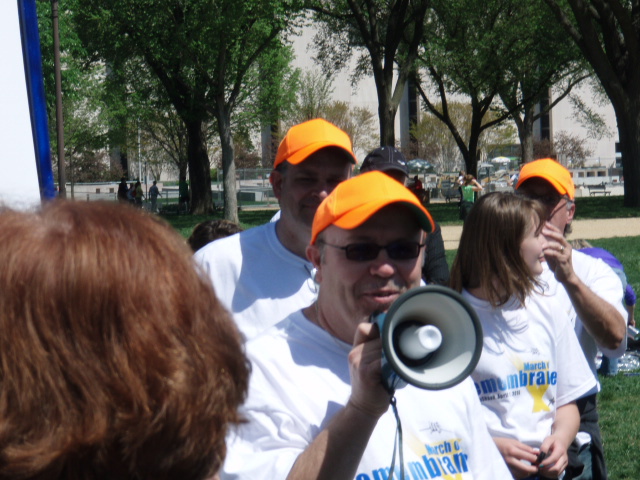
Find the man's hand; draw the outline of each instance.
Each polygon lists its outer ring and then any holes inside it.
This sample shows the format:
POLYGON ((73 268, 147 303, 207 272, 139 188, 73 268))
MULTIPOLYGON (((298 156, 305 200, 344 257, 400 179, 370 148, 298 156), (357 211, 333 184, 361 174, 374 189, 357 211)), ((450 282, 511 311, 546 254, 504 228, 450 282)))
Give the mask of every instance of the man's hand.
POLYGON ((349 355, 349 360, 352 390, 349 402, 352 406, 367 414, 378 418, 386 412, 390 404, 390 395, 383 386, 381 370, 382 360, 382 344, 377 326, 372 323, 361 323, 357 328, 354 340, 354 345, 349 355))
POLYGON ((554 272, 556 280, 562 284, 572 280, 575 275, 572 263, 572 247, 565 239, 563 233, 550 223, 546 222, 542 230, 542 235, 547 239, 547 245, 544 250, 545 258, 549 266, 550 270, 554 272))
POLYGON ((517 479, 525 478, 534 475, 538 472, 538 468, 535 464, 540 451, 514 439, 499 437, 492 437, 495 443, 513 476, 517 479))
POLYGON ((611 303, 600 297, 587 286, 583 282, 574 271, 572 261, 572 249, 560 230, 547 222, 543 228, 542 233, 547 240, 547 245, 544 250, 544 254, 550 269, 554 274, 556 279, 565 289, 575 310, 589 334, 594 338, 599 347, 614 351, 625 346, 626 326, 626 321, 611 303))

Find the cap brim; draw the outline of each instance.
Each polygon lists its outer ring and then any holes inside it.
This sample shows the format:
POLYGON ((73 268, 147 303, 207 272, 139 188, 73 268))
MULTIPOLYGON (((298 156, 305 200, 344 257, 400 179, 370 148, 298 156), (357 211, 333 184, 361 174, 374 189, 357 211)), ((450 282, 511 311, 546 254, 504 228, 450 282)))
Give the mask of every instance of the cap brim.
POLYGON ((387 163, 388 164, 382 164, 376 167, 377 170, 385 172, 387 171, 394 170, 402 173, 406 175, 408 175, 408 171, 404 168, 400 166, 395 164, 391 164, 387 163))

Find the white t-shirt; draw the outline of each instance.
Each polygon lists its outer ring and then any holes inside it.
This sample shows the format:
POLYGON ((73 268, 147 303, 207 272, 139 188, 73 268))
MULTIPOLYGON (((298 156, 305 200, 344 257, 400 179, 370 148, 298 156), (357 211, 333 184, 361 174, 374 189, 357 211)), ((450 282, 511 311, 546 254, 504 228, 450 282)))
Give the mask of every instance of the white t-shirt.
POLYGON ((290 314, 313 303, 317 295, 317 289, 311 274, 313 267, 311 263, 288 250, 281 244, 276 234, 276 223, 268 223, 210 243, 196 252, 194 258, 211 278, 216 294, 226 308, 231 311, 240 330, 248 340, 286 317, 290 314))
POLYGON ((554 300, 537 293, 530 295, 524 308, 514 298, 498 309, 464 291, 463 295, 477 312, 483 328, 483 352, 472 377, 484 411, 491 435, 516 439, 537 449, 546 437, 550 435, 556 409, 583 396, 595 386, 595 381, 567 318, 563 316, 554 300))
MULTIPOLYGON (((227 440, 228 452, 220 479, 284 479, 298 457, 347 402, 351 392, 348 357, 351 346, 333 337, 297 312, 247 344, 247 353, 252 362, 252 374, 248 399, 241 412, 249 421, 229 434, 227 440)), ((439 391, 428 391, 409 386, 396 391, 397 406, 402 423, 405 478, 454 478, 458 480, 479 479, 507 479, 512 478, 482 420, 481 407, 471 381, 468 377, 464 382, 450 389, 439 391)), ((396 423, 391 407, 379 420, 357 469, 356 480, 387 479, 393 452, 396 423)), ((393 478, 399 478, 399 458, 396 454, 396 474, 393 478)))
MULTIPOLYGON (((543 271, 541 278, 547 285, 546 294, 555 298, 559 302, 561 311, 569 317, 588 363, 597 382, 596 386, 589 394, 597 393, 600 388, 596 368, 596 357, 599 348, 608 358, 618 358, 625 354, 627 344, 626 335, 624 339, 616 350, 611 350, 597 344, 595 340, 584 327, 564 287, 555 278, 546 261, 543 265, 543 271)), ((617 274, 601 259, 597 259, 572 249, 572 261, 573 269, 580 280, 597 295, 615 307, 623 317, 626 326, 627 313, 623 303, 623 291, 621 282, 617 274)))

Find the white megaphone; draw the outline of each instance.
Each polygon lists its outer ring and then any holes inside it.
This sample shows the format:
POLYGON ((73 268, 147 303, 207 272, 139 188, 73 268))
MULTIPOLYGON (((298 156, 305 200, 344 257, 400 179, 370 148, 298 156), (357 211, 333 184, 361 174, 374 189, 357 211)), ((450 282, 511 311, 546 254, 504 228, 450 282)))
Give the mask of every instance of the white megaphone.
POLYGON ((482 329, 476 313, 466 300, 456 291, 442 286, 423 286, 411 290, 403 294, 395 301, 387 312, 372 316, 372 321, 378 324, 383 346, 382 373, 385 386, 390 392, 410 384, 423 389, 436 390, 449 388, 461 382, 472 373, 479 360, 482 351, 483 339, 482 329))

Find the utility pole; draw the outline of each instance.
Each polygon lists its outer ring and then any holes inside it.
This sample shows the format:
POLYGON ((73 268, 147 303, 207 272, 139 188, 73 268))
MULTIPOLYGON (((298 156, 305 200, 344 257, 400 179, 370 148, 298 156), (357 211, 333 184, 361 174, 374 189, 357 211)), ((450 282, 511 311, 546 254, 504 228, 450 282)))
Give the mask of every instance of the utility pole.
POLYGON ((64 134, 63 113, 62 100, 61 77, 60 47, 59 36, 58 9, 58 0, 51 0, 52 10, 53 35, 54 47, 54 60, 55 74, 56 96, 56 118, 58 157, 59 198, 66 198, 66 179, 65 166, 64 143, 64 134))

